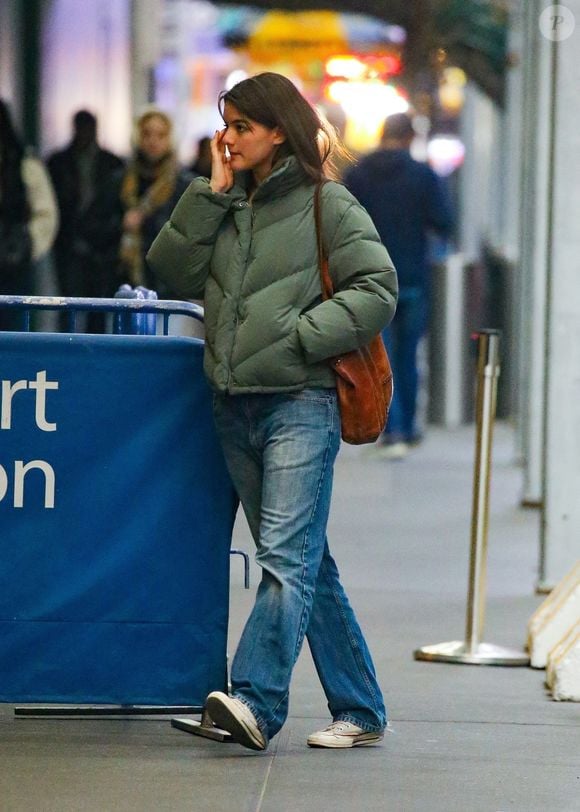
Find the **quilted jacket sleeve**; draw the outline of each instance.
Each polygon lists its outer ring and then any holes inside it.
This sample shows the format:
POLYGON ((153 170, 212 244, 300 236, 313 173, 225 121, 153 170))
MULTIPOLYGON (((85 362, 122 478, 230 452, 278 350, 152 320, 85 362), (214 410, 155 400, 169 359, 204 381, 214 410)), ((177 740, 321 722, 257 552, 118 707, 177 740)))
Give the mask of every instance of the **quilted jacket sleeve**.
POLYGON ((323 233, 323 242, 329 258, 329 268, 334 288, 333 298, 321 303, 301 316, 298 323, 299 338, 307 361, 313 363, 350 351, 366 344, 390 322, 395 312, 398 290, 396 273, 386 248, 381 241, 369 215, 350 193, 336 184, 325 184, 321 198, 323 233))
POLYGON ((232 204, 233 196, 226 194, 216 194, 211 191, 207 178, 196 178, 191 183, 178 202, 169 220, 162 228, 147 254, 146 261, 153 272, 175 294, 184 298, 203 299, 206 280, 210 269, 210 262, 217 233, 232 204))

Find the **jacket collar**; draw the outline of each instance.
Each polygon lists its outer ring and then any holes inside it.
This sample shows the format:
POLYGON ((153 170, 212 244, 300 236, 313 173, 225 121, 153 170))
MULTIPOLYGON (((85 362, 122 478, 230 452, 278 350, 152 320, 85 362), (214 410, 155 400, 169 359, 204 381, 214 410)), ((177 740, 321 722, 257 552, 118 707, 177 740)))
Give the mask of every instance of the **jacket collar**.
MULTIPOLYGON (((294 155, 292 155, 277 164, 268 176, 257 188, 253 197, 253 202, 285 196, 289 191, 307 180, 307 176, 294 155)), ((236 173, 235 184, 231 193, 237 200, 241 198, 247 199, 251 176, 249 171, 236 173)))

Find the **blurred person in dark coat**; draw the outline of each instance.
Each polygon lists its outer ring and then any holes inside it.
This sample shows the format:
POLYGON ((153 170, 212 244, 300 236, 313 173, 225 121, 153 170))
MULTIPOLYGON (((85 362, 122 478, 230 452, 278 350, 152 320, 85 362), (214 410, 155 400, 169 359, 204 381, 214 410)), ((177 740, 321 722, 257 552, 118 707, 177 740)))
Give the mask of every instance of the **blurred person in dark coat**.
MULTIPOLYGON (((16 132, 6 103, 0 99, 0 295, 33 295, 35 286, 34 273, 35 263, 50 250, 58 225, 58 211, 50 179, 43 163, 28 153, 16 132)), ((19 329, 20 319, 16 313, 0 310, 0 330, 19 329)))
POLYGON ((211 177, 211 138, 208 136, 204 136, 198 140, 196 157, 191 165, 190 170, 194 176, 199 176, 209 178, 211 177))
POLYGON ((385 430, 373 450, 376 454, 389 458, 401 458, 422 439, 416 422, 418 385, 417 350, 428 324, 430 299, 429 237, 431 232, 443 238, 450 237, 453 221, 449 198, 442 181, 430 167, 413 159, 409 151, 415 134, 411 118, 405 114, 396 114, 386 119, 379 149, 365 157, 346 174, 345 184, 368 211, 397 268, 399 283, 399 298, 395 317, 383 334, 392 364, 395 384, 393 401, 385 430))
POLYGON ((60 226, 53 252, 60 292, 64 296, 97 296, 92 280, 93 270, 89 246, 82 234, 83 221, 100 185, 107 182, 113 173, 117 172, 124 166, 121 158, 100 147, 97 140, 97 118, 87 110, 79 110, 73 117, 73 137, 66 148, 51 155, 47 163, 57 197, 60 213, 60 226))

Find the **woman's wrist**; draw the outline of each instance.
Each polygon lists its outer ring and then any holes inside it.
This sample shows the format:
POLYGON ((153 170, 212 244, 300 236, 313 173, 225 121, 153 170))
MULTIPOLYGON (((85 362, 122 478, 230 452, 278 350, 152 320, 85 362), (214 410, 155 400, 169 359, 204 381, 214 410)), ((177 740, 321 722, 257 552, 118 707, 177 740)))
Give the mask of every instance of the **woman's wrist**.
POLYGON ((224 194, 228 192, 230 187, 226 185, 218 183, 214 181, 210 180, 209 184, 211 191, 217 194, 224 194))

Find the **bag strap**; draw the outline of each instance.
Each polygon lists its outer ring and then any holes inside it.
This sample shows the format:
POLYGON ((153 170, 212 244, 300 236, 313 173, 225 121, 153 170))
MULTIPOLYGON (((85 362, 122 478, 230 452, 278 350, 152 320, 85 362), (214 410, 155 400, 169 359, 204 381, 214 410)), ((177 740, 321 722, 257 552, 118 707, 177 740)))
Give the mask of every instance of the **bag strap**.
POLYGON ((323 182, 316 184, 314 195, 314 214, 317 242, 318 264, 319 268, 323 301, 332 298, 333 294, 333 286, 329 271, 328 258, 325 253, 323 245, 322 234, 321 201, 321 193, 323 182))

